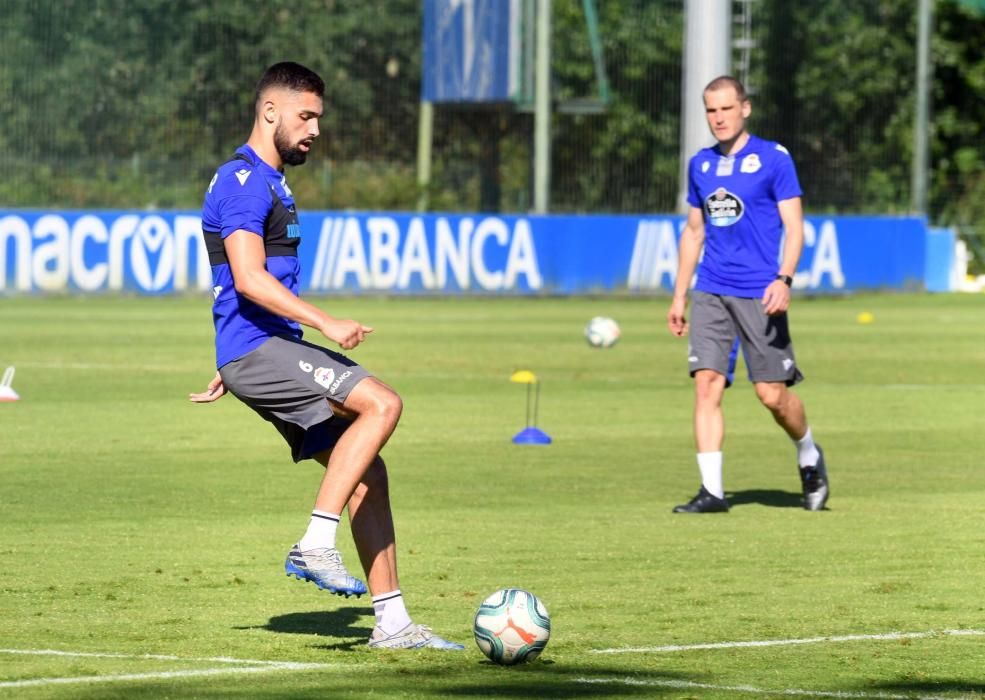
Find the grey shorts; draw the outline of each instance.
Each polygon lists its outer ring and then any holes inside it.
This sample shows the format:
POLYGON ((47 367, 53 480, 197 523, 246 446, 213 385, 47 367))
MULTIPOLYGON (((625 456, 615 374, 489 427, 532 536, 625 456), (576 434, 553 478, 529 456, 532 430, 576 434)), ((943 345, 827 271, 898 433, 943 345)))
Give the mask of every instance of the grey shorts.
POLYGON ((309 458, 321 451, 332 448, 351 422, 334 414, 329 401, 342 405, 358 382, 370 375, 368 371, 344 355, 305 341, 286 337, 273 337, 246 355, 221 367, 219 372, 226 389, 275 426, 290 446, 294 462, 309 458))
POLYGON ((691 377, 700 369, 711 369, 725 376, 727 385, 732 383, 738 346, 741 346, 750 381, 755 382, 783 382, 789 387, 803 380, 803 376, 797 367, 786 313, 772 316, 766 315, 759 298, 742 298, 695 291, 692 296, 689 329, 688 362, 691 377))

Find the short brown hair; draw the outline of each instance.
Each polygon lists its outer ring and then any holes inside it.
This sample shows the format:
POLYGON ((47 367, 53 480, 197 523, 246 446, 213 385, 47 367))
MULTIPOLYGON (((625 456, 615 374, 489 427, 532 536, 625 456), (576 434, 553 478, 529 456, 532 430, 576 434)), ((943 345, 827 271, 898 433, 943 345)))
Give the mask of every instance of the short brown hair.
POLYGON ((705 87, 703 92, 714 91, 725 89, 731 87, 735 90, 737 97, 740 102, 746 102, 748 98, 745 88, 741 81, 732 76, 726 75, 722 75, 714 79, 705 87))
POLYGON ((325 86, 323 80, 313 71, 297 63, 291 62, 281 62, 268 67, 257 84, 255 98, 258 105, 261 96, 267 89, 272 87, 283 88, 297 92, 310 92, 323 98, 325 86))

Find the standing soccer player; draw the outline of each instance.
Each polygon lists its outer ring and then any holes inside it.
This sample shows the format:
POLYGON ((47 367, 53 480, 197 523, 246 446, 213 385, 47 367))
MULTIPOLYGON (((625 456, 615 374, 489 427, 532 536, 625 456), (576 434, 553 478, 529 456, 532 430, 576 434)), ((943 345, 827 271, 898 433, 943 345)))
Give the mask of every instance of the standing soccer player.
POLYGON ((268 67, 256 87, 255 121, 249 140, 218 170, 207 188, 201 222, 213 272, 215 342, 218 372, 205 392, 190 394, 190 400, 199 404, 217 400, 228 390, 276 428, 289 445, 295 462, 312 458, 326 468, 306 532, 286 557, 285 572, 338 595, 363 595, 367 585, 349 574, 336 547, 336 531, 343 511, 347 506, 353 538, 369 584, 377 621, 368 645, 377 648, 432 648, 461 650, 465 647, 433 635, 428 627, 411 622, 399 589, 393 520, 389 502, 387 470, 379 453, 397 425, 403 407, 399 395, 346 356, 303 340, 300 325, 308 326, 346 350, 356 348, 373 329, 353 320, 337 319, 298 297, 300 268, 296 250, 302 238, 294 200, 283 171, 285 165, 303 165, 319 130, 325 84, 317 74, 299 64, 287 62, 268 67))
POLYGON ((695 389, 694 433, 702 485, 692 501, 674 508, 675 513, 726 512, 729 507, 724 494, 722 471, 723 417, 721 403, 734 366, 734 341, 738 338, 758 398, 795 444, 805 510, 823 510, 829 491, 823 452, 813 439, 801 398, 788 388, 804 379, 796 364, 788 324, 790 289, 803 245, 802 193, 791 156, 783 146, 758 138, 745 129, 752 107, 741 82, 727 75, 709 82, 703 93, 707 121, 718 145, 700 150, 689 162, 689 214, 681 237, 678 273, 666 323, 675 336, 689 335, 688 362, 695 389), (686 319, 687 293, 697 265, 699 273, 693 294, 690 324, 686 319))

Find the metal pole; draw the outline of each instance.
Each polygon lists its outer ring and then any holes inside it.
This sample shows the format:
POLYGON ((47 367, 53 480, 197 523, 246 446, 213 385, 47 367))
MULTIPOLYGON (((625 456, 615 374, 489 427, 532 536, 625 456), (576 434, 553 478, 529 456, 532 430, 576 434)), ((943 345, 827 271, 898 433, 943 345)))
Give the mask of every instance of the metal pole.
POLYGON ((685 0, 685 29, 683 62, 681 120, 680 183, 678 199, 678 211, 687 211, 687 167, 689 159, 701 148, 714 143, 704 117, 703 98, 703 88, 714 78, 730 72, 732 44, 731 35, 731 0, 685 0))
POLYGON ((421 100, 420 104, 418 149, 417 158, 417 175, 418 193, 417 210, 421 212, 427 211, 429 207, 429 195, 431 175, 432 148, 433 138, 433 103, 421 100))
POLYGON ((930 48, 933 5, 932 0, 918 0, 918 36, 916 78, 916 104, 914 122, 914 148, 911 177, 911 207, 914 213, 927 215, 928 184, 928 147, 930 123, 930 107, 931 65, 930 48))
POLYGON ((583 0, 583 7, 586 18, 596 77, 598 84, 599 99, 607 105, 609 99, 609 86, 605 66, 597 16, 593 0, 583 0))
POLYGON ((541 214, 547 213, 549 206, 551 145, 550 136, 551 105, 550 100, 550 70, 551 4, 550 0, 537 0, 537 18, 536 41, 534 149, 534 213, 541 214))

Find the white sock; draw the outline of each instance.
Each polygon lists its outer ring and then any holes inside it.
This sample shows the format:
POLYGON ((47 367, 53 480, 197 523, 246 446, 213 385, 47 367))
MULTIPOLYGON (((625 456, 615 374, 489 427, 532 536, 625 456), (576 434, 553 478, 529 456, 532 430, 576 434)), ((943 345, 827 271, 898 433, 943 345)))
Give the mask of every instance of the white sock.
POLYGON ((809 426, 804 436, 799 440, 794 441, 798 454, 798 463, 801 468, 816 466, 820 458, 820 455, 814 442, 811 430, 809 426))
POLYGON ((299 542, 299 548, 302 552, 320 548, 335 548, 337 528, 340 520, 340 515, 313 509, 307 530, 299 542))
POLYGON ((702 484, 707 491, 718 498, 724 498, 723 482, 722 477, 722 451, 712 452, 697 453, 697 460, 702 480, 702 484))
POLYGON ((388 635, 395 634, 411 624, 411 619, 406 609, 401 592, 397 590, 372 597, 373 606, 376 619, 376 626, 388 635))

